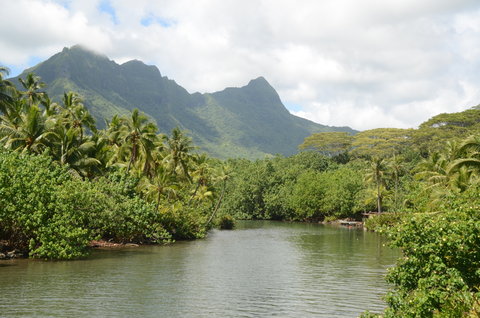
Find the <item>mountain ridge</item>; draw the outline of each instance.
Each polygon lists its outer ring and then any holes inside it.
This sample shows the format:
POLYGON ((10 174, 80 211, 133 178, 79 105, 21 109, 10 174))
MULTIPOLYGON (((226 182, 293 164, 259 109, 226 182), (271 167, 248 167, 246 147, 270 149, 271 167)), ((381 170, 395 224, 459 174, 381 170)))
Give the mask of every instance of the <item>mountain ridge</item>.
POLYGON ((25 71, 16 78, 23 77, 31 71, 40 77, 47 85, 46 90, 53 100, 59 101, 65 91, 76 91, 82 98, 86 106, 97 120, 98 124, 102 127, 102 119, 110 119, 114 114, 127 115, 132 109, 137 108, 155 120, 160 130, 167 133, 176 126, 187 131, 200 148, 214 156, 222 158, 235 157, 260 158, 266 155, 278 154, 289 155, 296 153, 298 145, 310 134, 323 131, 346 131, 352 133, 357 132, 348 127, 332 127, 319 124, 290 114, 282 102, 277 92, 263 76, 250 80, 247 85, 240 87, 227 87, 221 91, 210 93, 190 93, 172 79, 162 75, 159 69, 153 65, 148 65, 139 60, 131 60, 119 65, 106 56, 77 45, 70 48, 65 48, 48 59, 25 71))

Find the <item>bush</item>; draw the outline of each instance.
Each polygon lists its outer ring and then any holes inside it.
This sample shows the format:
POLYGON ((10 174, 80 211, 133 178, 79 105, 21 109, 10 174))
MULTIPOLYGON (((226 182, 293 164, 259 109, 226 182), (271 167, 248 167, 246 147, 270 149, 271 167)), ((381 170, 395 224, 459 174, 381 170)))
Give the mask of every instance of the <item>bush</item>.
POLYGON ((457 211, 431 214, 417 214, 388 231, 392 246, 401 248, 404 256, 388 274, 387 280, 395 286, 394 290, 388 294, 386 299, 389 306, 385 312, 385 317, 463 317, 468 313, 474 315, 480 299, 480 211, 461 212, 457 211))
POLYGON ((201 220, 193 213, 179 213, 172 216, 175 220, 170 222, 166 216, 156 212, 154 205, 130 194, 129 187, 125 187, 130 181, 103 178, 93 181, 85 181, 71 176, 66 169, 61 168, 47 157, 0 152, 0 225, 0 240, 6 240, 9 247, 27 251, 30 257, 53 259, 71 259, 88 255, 88 245, 91 240, 100 238, 120 242, 155 243, 170 241, 173 234, 180 237, 197 237, 202 235, 201 220), (162 224, 167 221, 176 225, 171 234, 162 224))
POLYGON ((176 204, 172 205, 162 205, 159 212, 159 216, 160 222, 163 226, 171 235, 173 239, 180 240, 203 238, 206 233, 205 222, 206 224, 206 215, 199 209, 183 205, 180 201, 176 204))
POLYGON ((398 213, 382 213, 377 215, 372 215, 365 220, 365 227, 369 230, 374 231, 381 232, 397 225, 401 222, 406 215, 410 215, 412 214, 398 213))
POLYGON ((84 226, 86 218, 82 210, 77 209, 75 204, 62 194, 62 185, 66 183, 75 183, 74 188, 82 182, 74 180, 66 170, 59 167, 48 158, 40 156, 21 155, 14 153, 0 152, 0 222, 2 226, 0 230, 0 239, 7 240, 9 246, 29 252, 29 256, 43 258, 57 258, 68 259, 83 256, 87 254, 86 246, 92 237, 92 232, 84 226))
POLYGON ((221 229, 230 230, 234 228, 235 226, 235 219, 230 215, 222 215, 219 219, 218 223, 220 228, 221 229))

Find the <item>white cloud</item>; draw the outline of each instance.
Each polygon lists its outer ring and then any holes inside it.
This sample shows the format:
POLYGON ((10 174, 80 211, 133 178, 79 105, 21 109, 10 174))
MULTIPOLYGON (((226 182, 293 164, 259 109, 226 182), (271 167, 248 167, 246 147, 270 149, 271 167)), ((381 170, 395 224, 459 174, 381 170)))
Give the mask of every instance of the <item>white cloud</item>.
POLYGON ((263 76, 276 88, 284 103, 303 106, 296 114, 329 125, 347 125, 360 129, 390 126, 399 127, 413 127, 441 111, 458 111, 480 102, 478 85, 480 60, 480 5, 477 0, 390 0, 323 0, 267 0, 251 1, 229 0, 164 0, 160 1, 98 0, 5 0, 2 4, 3 17, 0 21, 0 63, 18 67, 27 65, 32 56, 46 58, 65 47, 78 43, 87 45, 120 62, 135 58, 158 66, 160 71, 191 91, 216 91, 228 86, 242 86, 254 77, 263 76), (113 8, 110 12, 102 7, 113 8))

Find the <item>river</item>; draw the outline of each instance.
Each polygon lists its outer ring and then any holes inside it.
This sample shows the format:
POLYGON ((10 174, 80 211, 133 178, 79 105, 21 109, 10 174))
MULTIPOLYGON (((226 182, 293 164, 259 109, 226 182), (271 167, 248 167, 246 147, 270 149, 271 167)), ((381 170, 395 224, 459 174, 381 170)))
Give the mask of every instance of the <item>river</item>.
POLYGON ((112 250, 96 250, 89 259, 73 261, 13 260, 0 262, 0 281, 1 287, 0 316, 99 317, 356 317, 365 310, 380 312, 385 306, 381 298, 388 288, 383 279, 387 269, 400 256, 398 251, 385 247, 385 240, 377 234, 361 230, 311 224, 258 221, 242 221, 234 231, 213 231, 203 240, 180 242, 167 246, 145 246, 112 250))

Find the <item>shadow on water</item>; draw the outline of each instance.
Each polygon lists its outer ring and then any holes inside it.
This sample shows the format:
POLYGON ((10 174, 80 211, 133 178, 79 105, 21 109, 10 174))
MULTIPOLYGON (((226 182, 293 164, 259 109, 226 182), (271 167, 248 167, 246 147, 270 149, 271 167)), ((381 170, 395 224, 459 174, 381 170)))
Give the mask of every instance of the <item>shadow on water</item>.
POLYGON ((15 263, 8 263, 12 261, 8 260, 1 260, 0 263, 0 268, 2 267, 15 266, 15 263))

